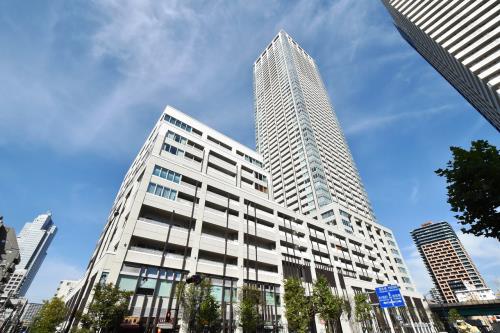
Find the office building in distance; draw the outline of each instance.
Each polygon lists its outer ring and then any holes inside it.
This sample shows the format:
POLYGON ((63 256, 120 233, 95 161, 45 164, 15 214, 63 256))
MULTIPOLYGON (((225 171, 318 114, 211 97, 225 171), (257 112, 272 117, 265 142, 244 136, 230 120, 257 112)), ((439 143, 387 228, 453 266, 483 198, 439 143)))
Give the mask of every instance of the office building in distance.
POLYGON ((440 222, 436 223, 428 222, 411 232, 412 237, 416 245, 439 294, 436 298, 446 303, 454 303, 462 301, 473 295, 487 295, 487 288, 483 279, 452 228, 447 222, 440 222))
POLYGON ((382 0, 391 15, 398 30, 405 40, 433 66, 450 84, 498 130, 500 131, 500 50, 498 42, 500 35, 500 4, 497 0, 484 1, 470 0, 458 1, 392 0, 382 0))
MULTIPOLYGON (((181 315, 174 288, 189 275, 201 274, 211 281, 213 295, 221 305, 224 332, 240 331, 237 308, 240 288, 245 285, 256 286, 262 293, 263 304, 260 309, 265 329, 287 332, 283 298, 283 280, 292 277, 301 278, 308 296, 317 277, 324 276, 335 293, 351 301, 358 292, 372 295, 373 322, 379 329, 395 332, 404 328, 416 333, 434 332, 423 297, 415 290, 392 231, 376 222, 357 171, 314 62, 285 32, 281 31, 254 64, 257 152, 231 139, 172 107, 166 108, 125 176, 84 277, 69 297, 68 304, 71 309, 70 325, 76 324, 73 315, 84 310, 92 300, 92 287, 97 283, 113 283, 133 293, 126 326, 137 325, 140 331, 172 328, 179 324, 181 315), (374 295, 374 288, 389 284, 399 284, 407 307, 381 310, 374 295)), ((345 315, 339 324, 343 332, 354 332, 356 323, 345 315)), ((322 326, 318 318, 312 325, 322 326)))
POLYGON ((10 279, 5 287, 4 294, 5 298, 7 295, 24 297, 34 278, 45 258, 49 247, 56 233, 57 229, 52 220, 51 212, 40 215, 31 222, 25 224, 18 236, 17 240, 20 250, 21 259, 10 279))

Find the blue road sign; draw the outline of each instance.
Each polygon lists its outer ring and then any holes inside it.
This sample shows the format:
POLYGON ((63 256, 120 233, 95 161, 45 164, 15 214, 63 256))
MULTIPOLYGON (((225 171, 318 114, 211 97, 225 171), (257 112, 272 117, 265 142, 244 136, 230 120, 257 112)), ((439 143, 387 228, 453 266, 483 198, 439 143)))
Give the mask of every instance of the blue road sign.
POLYGON ((404 299, 400 292, 399 286, 395 285, 390 285, 377 288, 375 290, 379 300, 379 304, 381 308, 403 307, 405 304, 404 299))

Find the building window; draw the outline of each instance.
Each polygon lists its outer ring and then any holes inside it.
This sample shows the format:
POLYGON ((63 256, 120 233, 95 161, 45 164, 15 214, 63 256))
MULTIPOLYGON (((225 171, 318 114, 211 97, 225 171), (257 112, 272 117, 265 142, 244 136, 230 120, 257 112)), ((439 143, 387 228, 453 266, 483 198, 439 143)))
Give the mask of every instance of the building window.
POLYGON ((185 155, 184 154, 184 150, 178 148, 169 144, 164 144, 163 149, 168 152, 174 155, 181 156, 185 155))
POLYGON ((153 173, 154 175, 168 180, 179 184, 181 180, 182 176, 181 174, 175 172, 159 166, 155 165, 155 167, 153 173))
POLYGON ((148 187, 147 192, 152 193, 152 194, 166 198, 170 200, 176 200, 177 192, 177 191, 151 182, 148 187))
POLYGON ((168 131, 167 134, 167 138, 171 139, 177 142, 182 144, 186 144, 187 143, 187 139, 184 137, 171 131, 168 131))
POLYGON ((192 127, 181 121, 167 114, 164 116, 164 120, 184 130, 188 132, 192 132, 192 127))

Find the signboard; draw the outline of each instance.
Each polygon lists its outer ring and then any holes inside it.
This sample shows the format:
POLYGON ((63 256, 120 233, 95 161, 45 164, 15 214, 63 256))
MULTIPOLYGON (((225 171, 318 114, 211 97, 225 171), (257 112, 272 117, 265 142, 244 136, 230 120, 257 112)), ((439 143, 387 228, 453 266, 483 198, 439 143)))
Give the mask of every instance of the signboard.
POLYGON ((404 307, 405 305, 403 297, 400 292, 399 286, 395 285, 390 285, 377 288, 375 290, 379 300, 379 304, 381 308, 404 307))

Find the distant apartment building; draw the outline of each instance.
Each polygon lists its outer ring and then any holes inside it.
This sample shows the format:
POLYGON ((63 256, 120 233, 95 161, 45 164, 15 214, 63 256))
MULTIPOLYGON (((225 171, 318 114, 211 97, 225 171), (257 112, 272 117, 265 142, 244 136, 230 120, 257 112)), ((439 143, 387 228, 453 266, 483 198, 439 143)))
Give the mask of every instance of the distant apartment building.
POLYGON ((74 289, 76 288, 80 281, 78 280, 61 280, 55 293, 54 296, 59 298, 66 302, 68 300, 68 296, 72 294, 74 289))
POLYGON ((5 288, 4 292, 4 296, 9 294, 12 295, 24 296, 31 284, 34 278, 46 256, 48 249, 56 233, 57 227, 53 224, 51 213, 38 215, 31 223, 26 223, 17 238, 17 240, 20 250, 21 259, 5 288))
MULTIPOLYGON (((352 300, 355 293, 373 291, 376 286, 399 282, 408 307, 383 311, 375 304, 373 310, 378 326, 394 332, 396 326, 419 327, 413 332, 432 332, 425 301, 409 281, 405 282, 408 272, 396 268, 404 266, 392 233, 388 228, 365 220, 363 216, 352 213, 352 232, 346 231, 341 221, 349 219, 338 213, 327 222, 275 202, 272 176, 265 170, 262 155, 171 107, 167 107, 125 176, 84 277, 72 292, 67 303, 73 314, 85 310, 92 300, 92 288, 98 283, 113 283, 133 293, 127 318, 147 332, 164 326, 163 320, 169 313, 171 328, 180 323, 181 315, 174 288, 190 274, 202 274, 211 281, 213 294, 221 305, 224 331, 235 332, 238 327, 237 310, 239 287, 252 284, 262 290, 264 302, 261 315, 266 327, 281 331, 287 326, 283 313, 283 279, 301 276, 308 293, 312 290, 312 283, 319 276, 324 276, 336 293, 352 300)), ((343 332, 352 332, 354 323, 344 320, 342 324, 343 332)), ((75 324, 73 315, 68 322, 75 324)))
POLYGON ((35 317, 44 305, 41 303, 28 303, 25 308, 23 314, 22 312, 21 318, 22 326, 25 327, 29 327, 33 321, 35 317))
POLYGON ((475 289, 481 289, 486 288, 485 282, 461 243, 451 226, 446 222, 440 222, 436 223, 428 222, 411 232, 412 237, 438 291, 442 300, 447 303, 454 303, 458 301, 456 294, 457 292, 467 290, 469 285, 475 289))
POLYGON ((398 0, 382 0, 394 20, 395 25, 405 40, 433 66, 448 82, 498 130, 500 131, 500 50, 499 46, 500 32, 500 3, 495 0, 483 1, 475 0, 453 1, 398 0))
POLYGON ((4 223, 3 218, 4 217, 0 216, 0 295, 2 294, 5 286, 14 272, 17 264, 19 264, 20 260, 20 253, 14 228, 7 227, 4 223))

